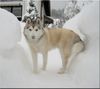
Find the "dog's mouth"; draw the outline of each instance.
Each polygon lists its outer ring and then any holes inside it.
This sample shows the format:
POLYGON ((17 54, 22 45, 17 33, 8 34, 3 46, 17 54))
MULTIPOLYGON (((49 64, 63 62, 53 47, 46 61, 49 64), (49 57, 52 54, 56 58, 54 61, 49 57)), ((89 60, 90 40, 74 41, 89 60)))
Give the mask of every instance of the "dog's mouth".
POLYGON ((44 35, 43 33, 42 35, 37 37, 38 36, 32 36, 32 39, 35 40, 40 40, 44 35))
POLYGON ((40 36, 36 37, 38 36, 32 36, 32 39, 40 39, 42 37, 40 36))
POLYGON ((33 36, 32 35, 32 39, 35 39, 37 37, 33 36))

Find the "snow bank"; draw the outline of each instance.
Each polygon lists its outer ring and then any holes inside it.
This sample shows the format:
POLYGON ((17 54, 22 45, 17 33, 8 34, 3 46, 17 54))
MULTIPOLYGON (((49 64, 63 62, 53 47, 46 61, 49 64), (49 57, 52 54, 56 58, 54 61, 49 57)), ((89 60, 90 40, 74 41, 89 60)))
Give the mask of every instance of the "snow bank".
MULTIPOLYGON (((82 11, 76 16, 64 24, 66 25, 62 26, 65 28, 69 28, 71 29, 79 35, 80 35, 81 39, 85 41, 87 38, 87 45, 86 49, 81 56, 79 55, 77 59, 81 59, 79 63, 75 68, 74 66, 74 70, 77 71, 76 76, 76 77, 81 79, 79 86, 82 87, 99 87, 99 3, 98 1, 94 1, 91 5, 84 7, 82 11)), ((77 60, 76 62, 78 62, 77 60)))
POLYGON ((81 39, 85 42, 87 41, 87 36, 92 35, 94 35, 89 33, 95 33, 96 31, 91 29, 94 29, 92 28, 98 29, 99 27, 99 18, 98 20, 99 16, 99 2, 98 1, 94 1, 92 5, 91 4, 88 6, 86 5, 81 12, 81 13, 78 14, 71 19, 66 22, 63 27, 64 28, 68 28, 72 30, 79 35, 81 39), (91 9, 92 8, 94 9, 91 9))
POLYGON ((2 9, 0 9, 0 50, 2 53, 5 49, 6 50, 13 48, 16 44, 21 38, 21 31, 20 24, 16 17, 14 15, 7 11, 2 9))

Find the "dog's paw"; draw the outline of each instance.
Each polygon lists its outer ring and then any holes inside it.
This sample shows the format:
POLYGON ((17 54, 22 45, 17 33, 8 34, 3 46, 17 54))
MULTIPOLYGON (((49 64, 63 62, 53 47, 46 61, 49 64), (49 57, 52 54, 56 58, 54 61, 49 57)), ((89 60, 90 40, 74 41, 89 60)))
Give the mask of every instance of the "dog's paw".
POLYGON ((58 72, 58 74, 64 74, 65 72, 65 71, 62 67, 58 72))

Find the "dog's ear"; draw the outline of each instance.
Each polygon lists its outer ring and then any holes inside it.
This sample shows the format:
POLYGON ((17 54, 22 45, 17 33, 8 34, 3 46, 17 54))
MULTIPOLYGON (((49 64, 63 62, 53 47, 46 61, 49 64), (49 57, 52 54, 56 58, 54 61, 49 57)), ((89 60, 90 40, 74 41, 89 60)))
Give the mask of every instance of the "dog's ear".
POLYGON ((27 18, 26 23, 24 29, 26 29, 31 25, 31 21, 32 22, 30 18, 27 18))
POLYGON ((36 24, 40 25, 41 23, 41 21, 39 17, 37 17, 36 20, 36 24))
POLYGON ((30 24, 32 22, 30 18, 28 18, 27 17, 26 24, 30 24))

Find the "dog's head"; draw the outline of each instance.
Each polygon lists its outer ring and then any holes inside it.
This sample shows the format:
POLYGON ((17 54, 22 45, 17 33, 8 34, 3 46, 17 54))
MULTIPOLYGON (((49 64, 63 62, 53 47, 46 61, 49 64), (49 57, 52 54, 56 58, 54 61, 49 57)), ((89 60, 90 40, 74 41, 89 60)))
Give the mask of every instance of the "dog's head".
POLYGON ((32 21, 29 17, 26 22, 26 24, 24 28, 24 33, 25 37, 29 40, 37 40, 41 38, 41 37, 44 33, 44 31, 42 27, 40 18, 38 18, 34 21, 32 21))

